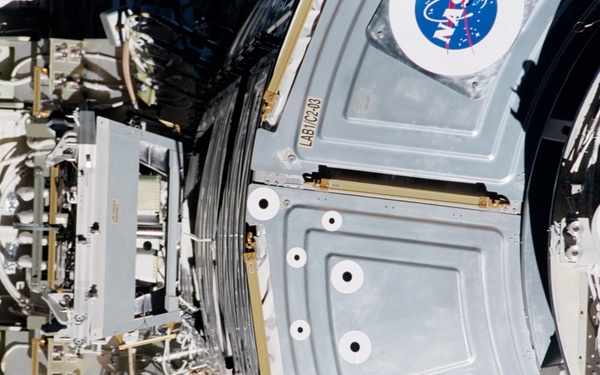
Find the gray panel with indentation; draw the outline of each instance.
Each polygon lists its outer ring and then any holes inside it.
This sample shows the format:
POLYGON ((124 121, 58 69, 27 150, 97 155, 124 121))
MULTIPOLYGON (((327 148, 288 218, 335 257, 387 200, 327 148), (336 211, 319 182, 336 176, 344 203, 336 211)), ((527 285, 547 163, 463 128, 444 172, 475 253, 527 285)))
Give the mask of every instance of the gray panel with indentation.
MULTIPOLYGON (((380 4, 379 0, 363 1, 327 1, 275 133, 260 129, 257 135, 252 169, 257 171, 276 172, 300 175, 316 171, 321 164, 330 167, 433 179, 485 184, 489 190, 504 195, 512 200, 522 200, 524 166, 523 162, 524 132, 515 114, 519 108, 519 97, 516 91, 524 72, 523 61, 535 62, 558 1, 540 1, 533 10, 496 76, 484 99, 473 100, 444 85, 440 80, 423 74, 371 45, 366 34, 367 28, 380 4), (314 139, 310 147, 299 146, 308 98, 321 99, 314 139), (288 158, 290 151, 296 155, 291 163, 288 158)), ((315 120, 311 113, 308 119, 315 120)))
MULTIPOLYGON (((260 208, 260 196, 253 196, 248 205, 248 222, 264 226, 270 267, 270 275, 285 374, 420 374, 433 373, 456 374, 538 374, 535 356, 529 338, 523 304, 520 263, 520 217, 481 211, 275 187, 259 190, 269 202, 268 208, 260 208), (298 246, 306 251, 306 264, 303 257, 288 256, 288 251, 298 246), (259 214, 278 202, 283 202, 274 216, 259 214), (308 331, 301 321, 307 321, 311 333, 307 339, 297 340, 308 331), (300 334, 290 330, 302 327, 300 334), (339 263, 343 269, 334 269, 339 263)), ((250 194, 260 186, 253 185, 250 194)))

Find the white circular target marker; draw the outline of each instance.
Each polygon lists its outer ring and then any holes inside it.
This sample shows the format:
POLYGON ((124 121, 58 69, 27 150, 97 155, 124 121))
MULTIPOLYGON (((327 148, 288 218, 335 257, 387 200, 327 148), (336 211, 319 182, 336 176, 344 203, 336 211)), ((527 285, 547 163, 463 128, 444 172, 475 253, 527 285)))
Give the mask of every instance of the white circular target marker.
POLYGON ((301 341, 306 340, 310 336, 311 332, 310 326, 307 321, 301 320, 295 320, 290 326, 290 335, 296 340, 301 341))
POLYGON ((299 247, 294 247, 287 252, 286 258, 287 262, 291 267, 296 268, 302 268, 306 264, 307 260, 307 255, 305 250, 299 247))
POLYGON ((265 187, 261 187, 251 192, 247 201, 247 209, 251 216, 260 221, 266 221, 271 219, 276 216, 280 208, 280 199, 277 193, 272 189, 265 187))
POLYGON ((327 211, 322 217, 321 223, 324 228, 328 231, 336 231, 340 229, 342 225, 342 217, 340 213, 336 211, 327 211))
POLYGON ((347 362, 353 364, 358 364, 362 363, 368 359, 372 351, 372 343, 368 336, 364 332, 353 330, 355 331, 350 331, 344 334, 339 341, 338 346, 338 351, 341 357, 347 362))
POLYGON ((353 293, 360 289, 364 280, 364 274, 360 265, 354 261, 344 260, 336 264, 333 268, 330 275, 330 280, 335 289, 340 293, 349 294, 353 293))

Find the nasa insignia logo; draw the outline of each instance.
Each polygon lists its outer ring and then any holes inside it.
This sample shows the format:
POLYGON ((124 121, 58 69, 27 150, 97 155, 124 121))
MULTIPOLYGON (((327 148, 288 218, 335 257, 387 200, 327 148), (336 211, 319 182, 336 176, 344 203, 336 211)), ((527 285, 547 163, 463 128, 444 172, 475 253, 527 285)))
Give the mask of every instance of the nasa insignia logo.
POLYGON ((487 36, 495 23, 497 11, 496 0, 431 0, 427 1, 416 1, 415 14, 418 26, 425 37, 431 42, 440 47, 452 50, 458 50, 475 46, 487 36))
POLYGON ((520 31, 524 15, 524 0, 390 0, 389 11, 390 26, 395 39, 406 56, 420 67, 433 73, 449 76, 459 76, 477 73, 491 65, 502 57, 511 47, 520 31))

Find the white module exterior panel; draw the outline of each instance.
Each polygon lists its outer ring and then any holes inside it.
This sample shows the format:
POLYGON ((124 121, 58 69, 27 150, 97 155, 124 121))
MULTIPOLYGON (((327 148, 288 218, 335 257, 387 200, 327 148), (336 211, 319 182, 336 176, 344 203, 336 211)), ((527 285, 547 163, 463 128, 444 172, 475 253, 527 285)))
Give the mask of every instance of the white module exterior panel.
POLYGON ((302 190, 252 185, 248 201, 248 223, 263 227, 266 238, 260 241, 266 248, 270 278, 285 374, 466 374, 537 374, 537 365, 527 329, 523 303, 520 263, 520 216, 302 190))
MULTIPOLYGON (((372 43, 368 30, 373 18, 382 12, 396 24, 409 16, 389 13, 385 2, 372 1, 330 1, 326 3, 276 130, 272 132, 261 129, 257 135, 252 167, 255 171, 276 172, 299 175, 316 171, 319 165, 352 170, 471 183, 484 183, 488 190, 505 196, 511 200, 521 200, 524 186, 524 129, 514 114, 519 108, 519 95, 515 92, 523 73, 523 61, 535 60, 557 1, 521 1, 515 11, 527 16, 525 23, 509 52, 495 65, 494 72, 485 71, 469 80, 461 77, 426 74, 415 63, 401 61, 372 43), (481 99, 475 99, 458 91, 455 86, 461 84, 479 88, 486 93, 481 99)), ((391 30, 382 30, 380 37, 395 42, 391 30)), ((502 26, 497 22, 490 25, 492 31, 502 26)), ((490 31, 490 37, 502 37, 490 31)), ((473 49, 477 53, 477 44, 473 49)))
POLYGON ((94 155, 96 159, 96 196, 87 198, 97 202, 95 210, 100 226, 100 235, 94 235, 91 250, 93 262, 91 269, 91 283, 96 284, 100 298, 89 298, 91 307, 90 325, 92 338, 101 338, 119 332, 125 317, 131 320, 135 314, 132 301, 135 297, 135 261, 136 252, 129 250, 136 247, 135 239, 137 227, 137 188, 139 169, 139 153, 135 152, 139 146, 139 140, 129 135, 125 126, 110 126, 100 119, 97 129, 97 149, 103 150, 94 155), (133 189, 123 189, 123 186, 133 186, 133 189))
POLYGON ((76 346, 81 346, 92 341, 135 330, 140 327, 158 325, 176 320, 179 316, 175 287, 176 277, 175 271, 176 252, 168 249, 175 249, 179 240, 177 216, 179 199, 179 160, 176 153, 178 147, 175 141, 103 118, 96 119, 93 115, 86 115, 81 132, 78 153, 78 189, 76 262, 74 292, 74 322, 69 328, 73 333, 72 343, 76 346), (136 241, 140 160, 149 160, 149 154, 156 158, 153 165, 160 167, 164 161, 170 186, 168 199, 169 219, 167 224, 166 255, 167 270, 165 284, 165 313, 136 317, 135 305, 136 291, 136 241))

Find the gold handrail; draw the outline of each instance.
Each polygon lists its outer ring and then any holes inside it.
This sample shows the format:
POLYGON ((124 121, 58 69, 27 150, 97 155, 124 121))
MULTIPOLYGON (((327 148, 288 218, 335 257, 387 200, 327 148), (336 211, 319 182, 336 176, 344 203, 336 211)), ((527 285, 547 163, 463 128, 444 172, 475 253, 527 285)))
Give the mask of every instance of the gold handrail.
MULTIPOLYGON (((58 178, 59 170, 59 166, 55 165, 50 168, 50 185, 49 208, 49 224, 51 225, 56 224, 56 217, 58 201, 58 194, 56 180, 58 178)), ((47 276, 49 288, 54 289, 55 287, 55 271, 56 249, 56 232, 52 231, 49 231, 48 236, 48 265, 47 276)))
POLYGON ((443 202, 453 204, 472 206, 482 209, 496 209, 510 206, 509 202, 496 199, 483 195, 464 194, 404 187, 384 185, 351 181, 345 180, 321 178, 310 182, 316 189, 335 192, 364 194, 378 196, 428 201, 443 202))
POLYGON ((34 93, 33 98, 32 115, 37 118, 42 117, 47 117, 48 114, 42 113, 41 106, 41 74, 46 74, 49 72, 46 68, 39 66, 34 66, 33 71, 33 89, 34 93))
POLYGON ((262 121, 265 121, 273 108, 278 94, 280 85, 286 69, 290 62, 298 40, 312 6, 313 0, 301 0, 294 15, 276 64, 268 86, 263 96, 262 121))
POLYGON ((32 369, 32 375, 39 375, 39 354, 40 346, 45 344, 45 339, 41 338, 35 338, 35 337, 31 339, 31 347, 32 369))
POLYGON ((244 258, 247 274, 248 284, 251 306, 254 330, 257 351, 259 363, 260 375, 270 375, 270 364, 267 343, 265 325, 263 315, 258 275, 258 266, 255 252, 244 253, 244 258))

